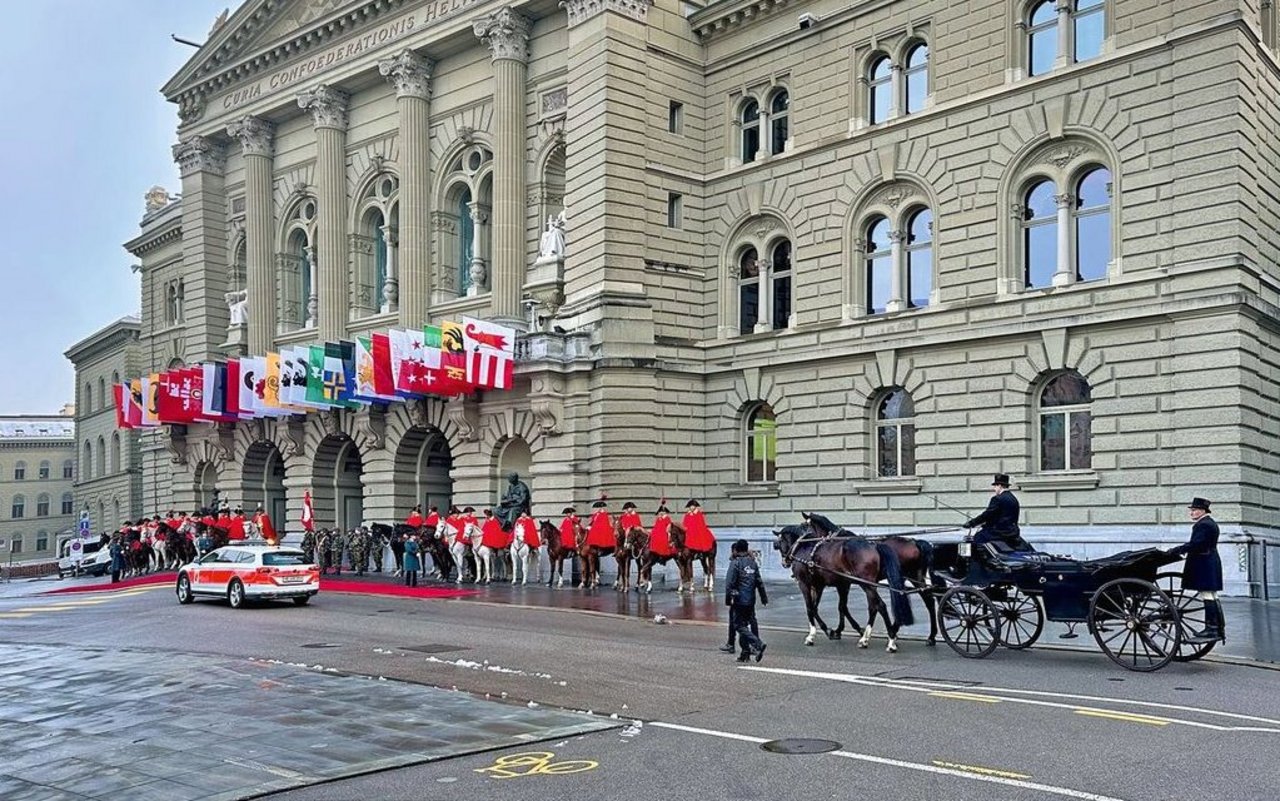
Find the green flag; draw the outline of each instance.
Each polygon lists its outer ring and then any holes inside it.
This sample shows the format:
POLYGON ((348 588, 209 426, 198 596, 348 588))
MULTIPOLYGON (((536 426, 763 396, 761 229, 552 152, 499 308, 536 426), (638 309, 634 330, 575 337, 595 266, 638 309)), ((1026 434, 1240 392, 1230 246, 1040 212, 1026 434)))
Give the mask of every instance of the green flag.
POLYGON ((326 397, 324 378, 325 356, 324 347, 312 345, 308 349, 308 355, 309 369, 307 378, 306 395, 307 401, 318 405, 336 405, 326 397))

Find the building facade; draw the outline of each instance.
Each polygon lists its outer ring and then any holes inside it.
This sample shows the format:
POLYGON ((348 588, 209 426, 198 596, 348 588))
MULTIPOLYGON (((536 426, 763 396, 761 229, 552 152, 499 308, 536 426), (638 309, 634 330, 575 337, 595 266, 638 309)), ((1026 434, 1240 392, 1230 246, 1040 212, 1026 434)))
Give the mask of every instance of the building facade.
POLYGON ((52 560, 61 540, 66 539, 76 520, 72 489, 76 473, 76 454, 73 416, 62 415, 0 416, 0 538, 6 545, 0 549, 0 559, 16 562, 52 560))
POLYGON ((77 522, 82 511, 89 511, 92 532, 116 531, 125 520, 136 520, 143 514, 141 493, 142 479, 138 432, 129 430, 117 430, 112 386, 137 377, 143 368, 139 342, 141 320, 130 315, 118 320, 71 346, 64 355, 74 366, 77 396, 75 423, 76 454, 79 463, 73 490, 77 522))
POLYGON ((266 502, 294 521, 310 488, 320 521, 400 518, 415 501, 493 504, 509 468, 529 477, 538 515, 607 494, 648 507, 697 497, 722 532, 756 532, 811 508, 868 529, 952 525, 985 504, 991 473, 1008 472, 1019 486, 1028 538, 1152 541, 1182 537, 1190 496, 1208 496, 1228 532, 1280 531, 1280 411, 1274 379, 1280 369, 1279 77, 1276 7, 1268 0, 1216 0, 1172 5, 1146 0, 795 2, 764 0, 367 1, 248 0, 163 89, 177 107, 181 200, 156 199, 129 249, 142 260, 142 364, 150 369, 472 314, 521 326, 516 389, 297 419, 155 429, 142 438, 144 506, 193 505, 217 491, 234 502, 266 502))

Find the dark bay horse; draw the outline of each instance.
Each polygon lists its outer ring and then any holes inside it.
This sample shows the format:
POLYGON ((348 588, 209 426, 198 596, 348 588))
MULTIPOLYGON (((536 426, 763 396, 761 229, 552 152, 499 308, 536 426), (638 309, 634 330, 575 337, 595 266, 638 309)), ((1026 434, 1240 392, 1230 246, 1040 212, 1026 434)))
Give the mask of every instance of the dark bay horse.
POLYGON ((563 571, 564 562, 578 555, 580 546, 586 533, 580 524, 575 527, 576 541, 568 544, 562 542, 559 528, 549 521, 543 520, 540 524, 540 534, 548 553, 550 568, 550 578, 547 586, 562 587, 564 582, 563 571))
MULTIPOLYGON (((873 540, 877 543, 885 545, 895 551, 903 576, 918 588, 930 587, 936 556, 933 544, 926 540, 894 535, 873 540)), ((846 529, 841 528, 823 515, 816 513, 803 513, 806 518, 820 534, 845 538, 866 539, 846 529)), ((937 624, 936 596, 931 592, 920 593, 929 615, 930 630, 926 643, 931 646, 936 644, 937 624)), ((873 609, 859 644, 865 648, 871 637, 875 621, 875 610, 873 609)), ((884 581, 888 576, 883 574, 879 578, 884 581)))
POLYGON ((669 540, 676 553, 676 560, 680 570, 681 582, 677 592, 682 591, 687 582, 690 592, 693 593, 693 560, 697 559, 701 564, 704 574, 703 590, 713 591, 716 566, 716 556, 719 544, 714 540, 709 550, 701 551, 688 548, 686 533, 680 524, 671 520, 669 540))
MULTIPOLYGON (((670 560, 676 560, 680 572, 682 586, 685 579, 684 570, 680 564, 678 551, 669 556, 657 553, 651 549, 650 544, 652 540, 651 533, 646 532, 642 541, 638 537, 632 547, 637 564, 637 589, 649 593, 652 589, 652 569, 655 564, 665 566, 670 560)), ((643 529, 632 529, 632 532, 643 532, 643 529)))
POLYGON ((157 531, 164 534, 167 565, 161 566, 166 569, 171 565, 182 566, 195 560, 197 554, 194 542, 186 532, 180 532, 173 529, 165 521, 159 521, 157 525, 157 531))
POLYGON ((830 537, 808 521, 803 525, 787 526, 774 532, 774 548, 779 551, 784 566, 789 568, 801 589, 805 601, 810 627, 805 643, 813 646, 819 627, 831 639, 840 639, 846 619, 856 631, 863 631, 849 612, 847 604, 849 589, 856 584, 864 591, 871 614, 884 613, 888 632, 887 652, 897 652, 896 638, 899 627, 913 623, 913 618, 897 556, 892 547, 853 537, 830 537), (818 610, 823 591, 828 586, 834 587, 839 597, 839 626, 832 631, 822 619, 818 610), (877 587, 881 574, 888 576, 895 614, 892 619, 877 587))
POLYGON ((616 526, 616 544, 613 555, 617 562, 618 570, 614 588, 623 592, 629 592, 631 588, 630 578, 631 570, 631 564, 635 562, 637 569, 637 586, 639 582, 639 572, 642 552, 647 554, 649 534, 643 527, 632 527, 624 530, 620 522, 616 526))

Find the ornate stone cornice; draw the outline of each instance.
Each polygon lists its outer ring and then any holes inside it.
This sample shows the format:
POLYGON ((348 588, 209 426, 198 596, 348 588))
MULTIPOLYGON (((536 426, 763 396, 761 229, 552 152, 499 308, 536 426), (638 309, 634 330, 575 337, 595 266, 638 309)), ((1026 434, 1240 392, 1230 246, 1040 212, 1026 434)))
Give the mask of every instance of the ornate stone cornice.
POLYGON ((228 125, 227 130, 228 135, 239 140, 245 155, 254 155, 270 157, 274 155, 274 124, 260 118, 252 116, 246 116, 228 125))
POLYGON ((204 136, 192 136, 172 146, 172 154, 180 169, 180 175, 184 178, 197 172, 204 171, 221 174, 225 167, 225 154, 221 146, 204 136))
POLYGON ((531 23, 528 18, 510 8, 502 8, 490 14, 486 17, 473 22, 473 32, 490 48, 492 60, 510 59, 528 63, 528 45, 531 23))
POLYGON ((728 2, 719 2, 713 3, 689 16, 688 21, 696 34, 705 39, 710 38, 722 32, 748 24, 786 7, 791 0, 732 0, 728 2))
POLYGON ((297 100, 299 107, 311 114, 314 128, 333 128, 345 130, 348 123, 347 105, 349 100, 349 94, 328 85, 322 84, 298 94, 297 100))
POLYGON ((613 12, 633 19, 643 23, 647 21, 647 13, 654 0, 561 0, 561 5, 566 8, 568 15, 568 27, 574 27, 604 12, 613 12))
POLYGON ((435 62, 411 50, 406 49, 395 56, 378 61, 379 71, 396 90, 397 97, 412 97, 430 100, 432 91, 431 80, 435 62))

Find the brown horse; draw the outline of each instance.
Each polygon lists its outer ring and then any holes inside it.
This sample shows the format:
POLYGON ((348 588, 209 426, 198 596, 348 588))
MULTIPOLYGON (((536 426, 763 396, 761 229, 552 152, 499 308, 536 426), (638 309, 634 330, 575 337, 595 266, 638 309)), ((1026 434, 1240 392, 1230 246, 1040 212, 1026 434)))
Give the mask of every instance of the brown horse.
MULTIPOLYGON (((677 565, 681 571, 681 583, 684 579, 683 569, 680 565, 678 552, 669 556, 656 553, 650 548, 651 534, 645 533, 643 541, 637 540, 633 548, 637 565, 637 589, 649 593, 652 589, 652 569, 655 564, 664 566, 671 560, 677 560, 677 565)), ((633 529, 632 531, 643 532, 643 529, 633 529)))
POLYGON ((564 562, 578 555, 580 546, 585 537, 585 531, 580 524, 576 525, 575 530, 576 541, 568 545, 562 543, 560 529, 550 521, 542 520, 540 526, 541 538, 547 549, 550 567, 550 575, 548 586, 563 587, 564 582, 563 571, 564 562))
POLYGON ((193 542, 186 532, 180 532, 173 529, 164 521, 159 521, 157 525, 157 531, 165 536, 166 565, 162 566, 162 569, 167 569, 171 566, 181 566, 192 562, 196 557, 196 549, 193 542))
POLYGON ((609 547, 605 547, 588 544, 585 538, 585 532, 579 523, 578 527, 580 531, 578 538, 579 544, 578 553, 581 558, 582 570, 582 588, 597 588, 600 583, 600 561, 602 557, 615 555, 619 549, 621 538, 620 533, 615 523, 615 544, 609 547))
MULTIPOLYGON (((895 535, 875 540, 892 549, 896 554, 903 576, 919 589, 931 586, 931 573, 934 562, 934 545, 926 540, 909 538, 895 535)), ((816 513, 804 513, 805 519, 809 521, 817 531, 828 536, 845 537, 859 537, 855 533, 841 528, 823 515, 816 513)), ((922 592, 921 596, 929 614, 930 632, 926 642, 930 646, 935 645, 938 631, 937 624, 936 596, 931 592, 922 592)), ((860 647, 866 647, 871 637, 876 617, 874 607, 870 611, 870 618, 859 642, 860 647)), ((879 578, 883 580, 888 577, 882 574, 879 578)))
POLYGON ((680 524, 671 520, 669 540, 676 553, 676 559, 680 574, 680 585, 676 592, 682 592, 687 583, 689 592, 693 593, 693 560, 697 559, 701 564, 704 574, 703 589, 713 592, 716 567, 716 558, 718 543, 714 541, 709 550, 701 551, 688 548, 686 533, 680 524))
POLYGON ((629 592, 631 588, 630 577, 630 567, 633 561, 637 564, 637 584, 639 580, 639 569, 641 548, 647 554, 648 533, 642 527, 632 527, 624 531, 620 523, 616 527, 616 536, 617 542, 612 555, 617 560, 618 570, 617 579, 614 584, 614 588, 622 592, 629 592))
POLYGON ((912 623, 912 615, 896 553, 891 547, 854 537, 833 537, 818 529, 809 521, 800 526, 787 526, 775 532, 775 549, 779 551, 784 566, 790 568, 804 596, 810 629, 804 644, 813 646, 819 626, 829 639, 840 639, 846 619, 858 632, 862 630, 849 612, 847 602, 849 589, 856 584, 862 588, 873 616, 878 611, 884 614, 889 635, 888 652, 897 652, 896 638, 899 627, 912 623), (832 631, 822 619, 818 610, 823 591, 827 586, 835 587, 839 598, 839 626, 832 631), (893 600, 894 617, 890 618, 887 608, 877 589, 880 575, 888 575, 893 600))

